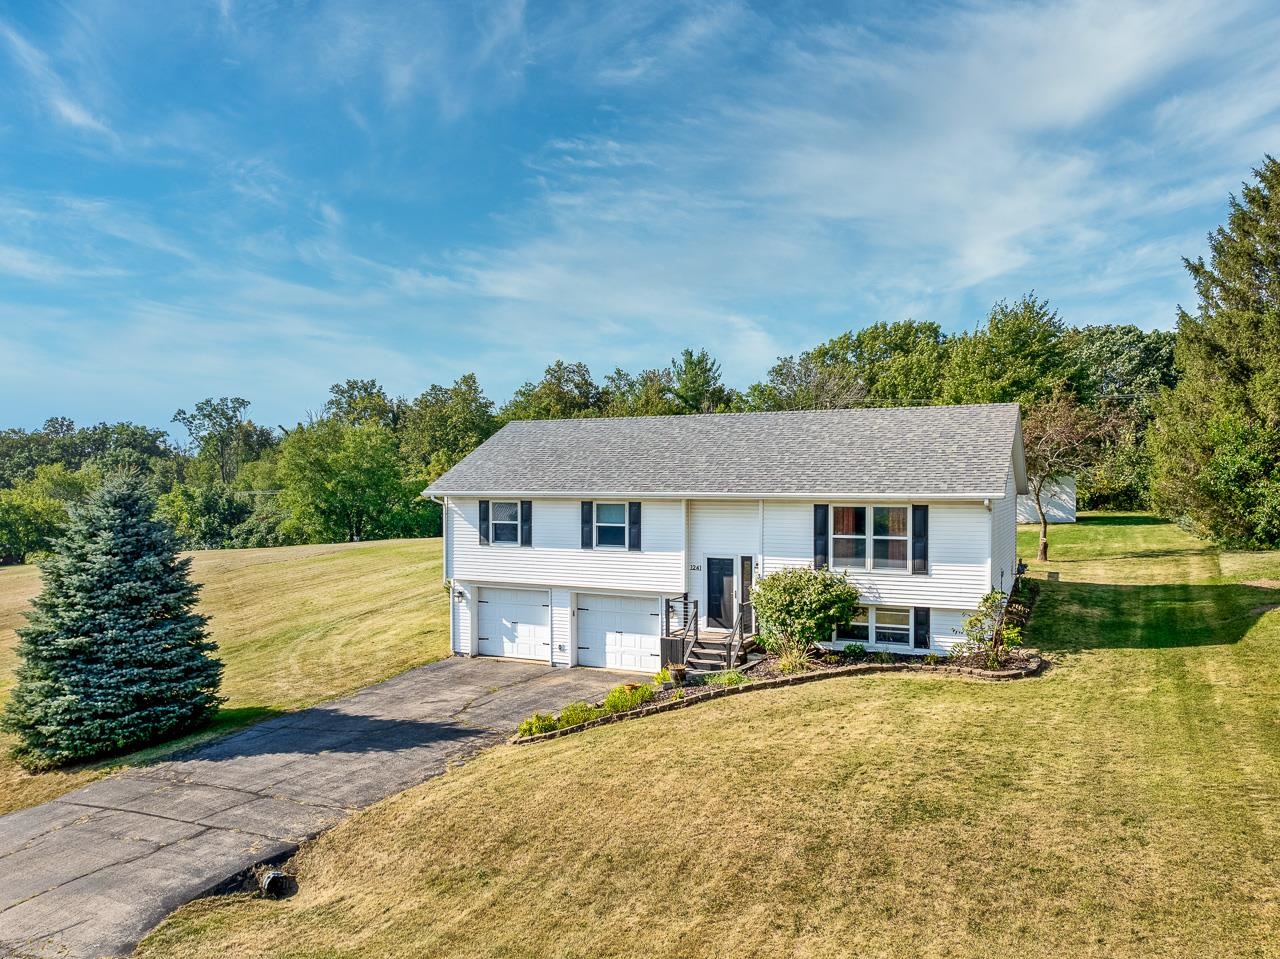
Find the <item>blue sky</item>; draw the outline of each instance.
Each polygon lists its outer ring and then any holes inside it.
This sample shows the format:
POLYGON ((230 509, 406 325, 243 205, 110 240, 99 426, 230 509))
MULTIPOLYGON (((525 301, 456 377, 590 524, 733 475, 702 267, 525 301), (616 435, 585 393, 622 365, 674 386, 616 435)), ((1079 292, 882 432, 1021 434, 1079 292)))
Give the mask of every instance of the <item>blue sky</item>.
POLYGON ((777 357, 870 322, 915 316, 957 331, 978 324, 993 301, 1035 288, 1072 323, 1121 322, 1165 328, 1192 294, 1179 257, 1201 253, 1233 190, 1280 140, 1280 20, 1272 2, 1073 2, 1057 4, 542 3, 114 2, 0 2, 0 425, 36 426, 48 415, 167 424, 173 411, 208 395, 243 394, 261 423, 292 423, 322 405, 330 382, 371 376, 407 396, 472 370, 497 401, 557 357, 586 360, 597 374, 664 363, 684 345, 712 349, 734 386, 757 380, 777 357))

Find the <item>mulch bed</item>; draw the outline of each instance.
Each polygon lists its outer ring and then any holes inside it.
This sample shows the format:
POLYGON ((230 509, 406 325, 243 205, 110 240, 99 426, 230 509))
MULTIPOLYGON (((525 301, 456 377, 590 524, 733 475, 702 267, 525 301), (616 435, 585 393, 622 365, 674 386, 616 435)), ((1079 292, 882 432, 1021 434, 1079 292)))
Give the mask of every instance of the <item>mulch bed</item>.
POLYGON ((920 662, 920 657, 900 656, 891 663, 876 662, 839 665, 820 663, 808 672, 782 676, 776 669, 776 663, 769 672, 769 656, 741 668, 749 680, 733 686, 701 684, 681 686, 679 699, 675 689, 659 691, 652 702, 642 707, 597 718, 581 724, 529 736, 516 736, 510 742, 519 745, 553 739, 599 726, 683 708, 712 699, 785 686, 799 685, 831 678, 887 672, 927 672, 966 676, 995 681, 1007 681, 1035 676, 1043 668, 1044 662, 1034 651, 1024 650, 1028 655, 1015 666, 994 670, 953 664, 949 660, 944 664, 927 664, 920 662))

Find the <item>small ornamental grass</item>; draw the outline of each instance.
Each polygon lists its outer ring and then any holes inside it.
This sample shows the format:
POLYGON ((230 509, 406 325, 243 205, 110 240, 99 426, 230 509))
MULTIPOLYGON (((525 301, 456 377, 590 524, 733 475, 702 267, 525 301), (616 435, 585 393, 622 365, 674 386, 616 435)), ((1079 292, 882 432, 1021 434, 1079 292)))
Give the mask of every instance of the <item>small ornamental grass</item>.
MULTIPOLYGON (((780 672, 787 675, 806 672, 813 668, 815 661, 806 648, 788 647, 783 648, 778 655, 777 665, 780 672)), ((835 661, 839 662, 838 655, 835 661)))

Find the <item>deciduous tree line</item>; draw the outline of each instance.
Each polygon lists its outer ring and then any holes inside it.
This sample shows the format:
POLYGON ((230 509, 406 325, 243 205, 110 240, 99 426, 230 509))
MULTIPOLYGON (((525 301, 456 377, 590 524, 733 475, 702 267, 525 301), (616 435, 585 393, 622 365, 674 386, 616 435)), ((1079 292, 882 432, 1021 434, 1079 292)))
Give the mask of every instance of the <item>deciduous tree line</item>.
POLYGON ((906 319, 847 331, 802 353, 778 358, 765 379, 740 392, 727 384, 720 365, 707 351, 686 349, 667 366, 595 378, 585 363, 557 360, 498 408, 470 372, 449 386, 433 385, 413 399, 391 397, 376 381, 353 379, 334 385, 322 410, 291 429, 255 424, 243 397, 209 398, 173 416, 191 438, 187 446, 174 444, 165 431, 127 423, 78 428, 66 419, 51 419, 38 431, 0 431, 0 561, 14 561, 43 548, 66 522, 67 511, 112 472, 126 466, 148 474, 159 496, 159 511, 188 546, 255 546, 439 533, 440 509, 417 494, 509 420, 541 418, 656 415, 991 402, 1021 403, 1033 488, 1055 473, 1076 473, 1083 508, 1156 509, 1227 545, 1280 546, 1280 163, 1269 157, 1231 205, 1228 222, 1209 237, 1209 259, 1185 260, 1198 290, 1196 310, 1179 310, 1177 331, 1145 331, 1132 324, 1069 326, 1048 302, 1032 293, 997 303, 973 330, 949 336, 936 323, 906 319))

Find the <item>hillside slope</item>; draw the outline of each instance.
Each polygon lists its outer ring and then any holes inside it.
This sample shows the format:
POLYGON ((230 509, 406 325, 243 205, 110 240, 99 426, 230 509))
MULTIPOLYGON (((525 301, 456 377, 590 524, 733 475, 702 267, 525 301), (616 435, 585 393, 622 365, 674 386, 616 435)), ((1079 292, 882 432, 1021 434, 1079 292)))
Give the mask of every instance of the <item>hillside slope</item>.
POLYGON ((528 747, 504 747, 362 813, 305 848, 297 860, 300 893, 285 902, 236 897, 191 903, 149 937, 138 955, 223 958, 267 956, 315 959, 437 956, 836 957, 1276 956, 1280 820, 1280 621, 1280 593, 1238 581, 1280 577, 1280 556, 1222 557, 1174 528, 1145 517, 1111 517, 1052 532, 1060 583, 1046 583, 1032 633, 1056 663, 1041 679, 1005 685, 897 674, 843 679, 738 697, 528 747))
MULTIPOLYGON (((271 715, 344 694, 448 654, 447 594, 441 581, 441 540, 391 541, 193 553, 193 578, 203 585, 199 608, 211 617, 211 629, 226 667, 222 693, 228 699, 212 730, 180 741, 181 745, 271 715)), ((96 778, 115 766, 139 762, 173 748, 174 744, 97 765, 29 776, 7 758, 9 739, 0 735, 0 813, 45 801, 96 778)), ((29 600, 40 588, 39 571, 32 567, 0 568, 0 701, 12 687, 16 636, 29 600)))

